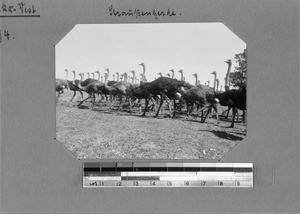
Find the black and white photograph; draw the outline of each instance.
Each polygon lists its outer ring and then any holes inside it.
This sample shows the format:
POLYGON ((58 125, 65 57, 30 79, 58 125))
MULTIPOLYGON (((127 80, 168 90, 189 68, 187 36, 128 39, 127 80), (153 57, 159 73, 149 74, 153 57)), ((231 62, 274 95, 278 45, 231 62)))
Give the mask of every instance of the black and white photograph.
POLYGON ((246 43, 221 22, 206 22, 202 23, 162 23, 130 24, 77 24, 55 46, 55 90, 56 112, 56 140, 79 159, 221 159, 228 154, 246 138, 246 112, 247 54, 246 43))

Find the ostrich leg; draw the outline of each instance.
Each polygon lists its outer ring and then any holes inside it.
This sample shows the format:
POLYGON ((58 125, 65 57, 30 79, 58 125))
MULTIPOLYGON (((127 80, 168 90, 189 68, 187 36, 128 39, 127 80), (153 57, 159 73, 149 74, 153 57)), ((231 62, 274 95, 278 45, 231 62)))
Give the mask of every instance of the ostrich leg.
POLYGON ((237 108, 233 107, 232 109, 233 111, 232 122, 230 126, 228 127, 230 128, 234 128, 234 126, 235 116, 237 112, 237 108))
POLYGON ((91 94, 90 96, 85 99, 81 101, 80 100, 78 105, 79 106, 85 101, 93 97, 92 96, 91 94))
POLYGON ((147 109, 149 101, 148 98, 146 98, 145 103, 145 107, 144 112, 142 116, 144 117, 146 114, 147 109))
POLYGON ((158 117, 159 112, 163 103, 164 96, 162 94, 161 97, 160 105, 155 116, 156 117, 158 117))

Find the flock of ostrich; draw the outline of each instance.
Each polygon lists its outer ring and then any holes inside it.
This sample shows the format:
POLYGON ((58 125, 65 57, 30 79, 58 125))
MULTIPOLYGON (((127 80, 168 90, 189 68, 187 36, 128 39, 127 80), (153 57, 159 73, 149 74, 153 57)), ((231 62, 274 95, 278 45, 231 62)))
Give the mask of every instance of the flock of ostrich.
MULTIPOLYGON (((197 115, 201 113, 201 122, 204 123, 207 117, 214 109, 216 116, 217 123, 219 123, 219 112, 218 107, 219 105, 228 107, 227 112, 227 118, 230 109, 232 109, 232 117, 230 127, 234 128, 235 117, 239 110, 243 110, 243 120, 245 120, 246 102, 246 86, 236 89, 229 89, 229 76, 232 64, 231 60, 227 60, 228 67, 225 79, 225 90, 219 89, 219 80, 215 71, 211 73, 214 77, 213 87, 209 87, 209 81, 205 84, 200 84, 197 73, 193 74, 196 83, 192 85, 186 82, 182 70, 177 71, 182 75, 180 80, 174 78, 174 69, 169 70, 172 74, 167 74, 167 77, 162 76, 162 73, 158 73, 159 77, 148 83, 145 74, 145 63, 138 64, 143 67, 143 71, 140 75, 140 79, 136 76, 135 71, 130 71, 131 77, 127 73, 121 74, 117 73, 113 74, 113 80, 109 81, 110 69, 105 69, 104 76, 100 76, 100 72, 88 73, 88 77, 84 79, 84 73, 79 73, 80 79, 76 79, 76 71, 72 71, 74 76, 72 81, 65 79, 56 79, 55 83, 55 87, 57 94, 57 100, 64 90, 69 90, 74 92, 70 102, 75 98, 76 92, 80 92, 81 98, 78 104, 79 108, 85 102, 91 98, 92 105, 92 109, 95 104, 96 96, 100 96, 100 101, 104 98, 109 105, 109 111, 112 111, 112 103, 118 98, 120 102, 118 111, 122 110, 124 97, 129 104, 129 112, 132 113, 132 108, 138 106, 141 113, 141 100, 145 100, 144 105, 144 110, 141 116, 145 116, 147 111, 151 109, 156 111, 155 117, 157 117, 164 102, 168 104, 169 111, 172 118, 176 117, 176 112, 182 112, 182 106, 186 105, 186 115, 189 116, 193 110, 197 107, 197 115), (83 100, 83 92, 87 93, 88 97, 83 100), (173 104, 173 112, 171 110, 173 104), (96 78, 95 74, 99 76, 96 78)), ((66 74, 68 77, 68 70, 66 69, 66 74)))

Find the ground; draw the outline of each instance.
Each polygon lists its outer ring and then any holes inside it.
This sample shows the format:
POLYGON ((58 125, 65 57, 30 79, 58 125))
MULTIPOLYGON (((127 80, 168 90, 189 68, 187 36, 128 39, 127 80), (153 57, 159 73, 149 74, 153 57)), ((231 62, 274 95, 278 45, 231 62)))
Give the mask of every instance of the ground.
MULTIPOLYGON (((166 117, 168 110, 163 111, 158 118, 154 118, 155 111, 148 112, 145 117, 141 117, 137 107, 134 108, 132 114, 128 113, 126 108, 118 114, 117 107, 118 102, 113 103, 113 110, 110 112, 106 100, 96 104, 92 110, 90 102, 85 102, 81 108, 77 106, 80 97, 79 92, 72 102, 69 101, 74 93, 70 91, 65 91, 59 98, 56 105, 56 139, 60 142, 79 159, 187 159, 220 159, 226 155, 230 155, 231 150, 245 138, 246 134, 246 124, 241 122, 235 123, 235 128, 228 128, 230 124, 229 120, 221 119, 218 125, 214 117, 207 119, 205 123, 200 123, 200 118, 190 116, 187 120, 185 114, 180 114, 174 119, 166 117)), ((227 108, 223 106, 223 111, 227 108)))

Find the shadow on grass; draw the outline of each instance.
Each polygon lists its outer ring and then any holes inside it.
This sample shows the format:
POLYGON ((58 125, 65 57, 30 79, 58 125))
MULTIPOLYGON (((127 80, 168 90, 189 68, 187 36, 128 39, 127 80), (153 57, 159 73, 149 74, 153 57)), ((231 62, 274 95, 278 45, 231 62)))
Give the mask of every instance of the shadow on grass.
POLYGON ((240 141, 244 139, 245 138, 234 135, 228 133, 223 131, 209 131, 211 132, 218 137, 221 138, 234 141, 240 141))

